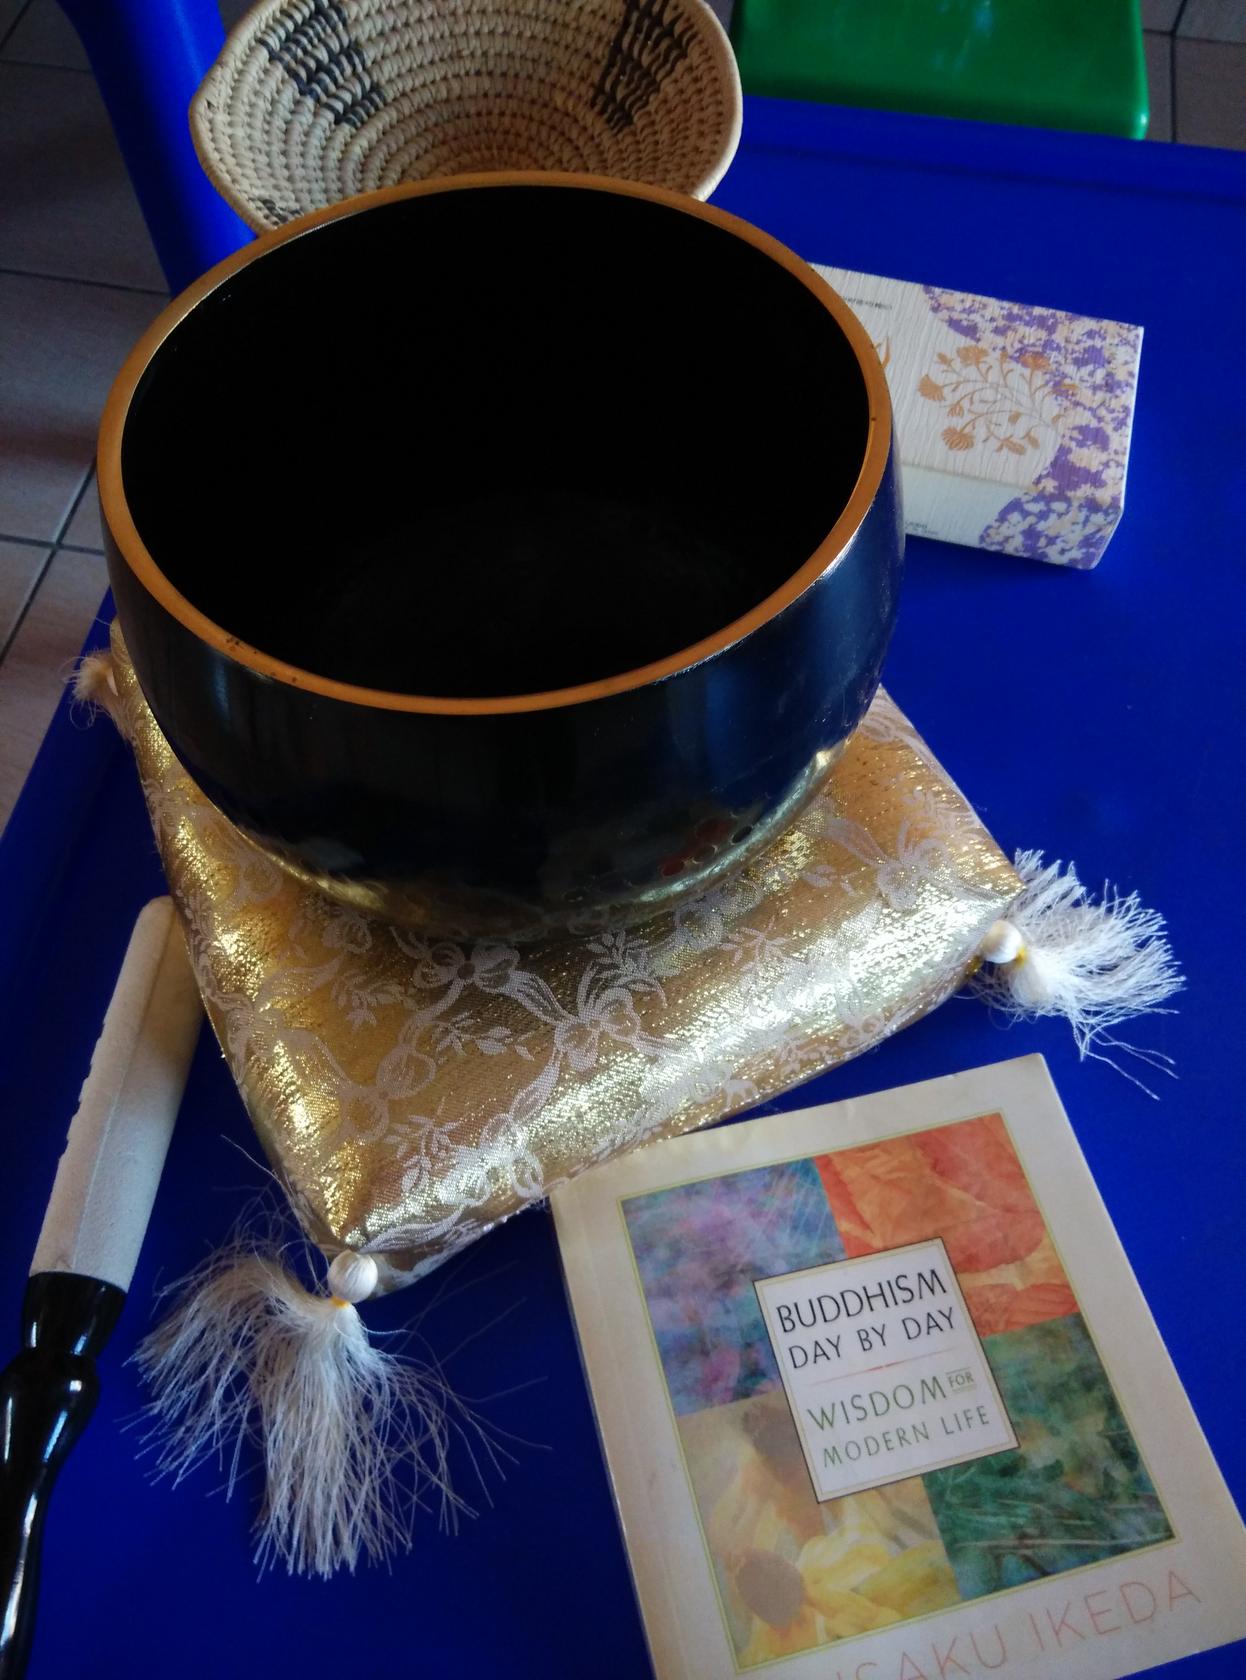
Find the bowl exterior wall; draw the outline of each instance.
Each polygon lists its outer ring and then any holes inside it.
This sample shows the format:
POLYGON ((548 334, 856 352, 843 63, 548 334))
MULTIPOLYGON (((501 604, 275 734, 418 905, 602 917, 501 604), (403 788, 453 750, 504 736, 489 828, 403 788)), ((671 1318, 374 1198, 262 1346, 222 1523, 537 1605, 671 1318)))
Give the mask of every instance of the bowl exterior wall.
POLYGON ((523 937, 564 926, 631 922, 709 885, 767 845, 816 791, 874 694, 895 617, 904 548, 894 455, 867 514, 843 552, 786 609, 713 656, 655 682, 609 696, 541 710, 463 715, 389 710, 328 696, 262 674, 203 641, 154 598, 128 565, 104 520, 110 575, 123 631, 141 687, 173 751, 204 792, 240 828, 289 867, 347 902, 429 931, 523 937))

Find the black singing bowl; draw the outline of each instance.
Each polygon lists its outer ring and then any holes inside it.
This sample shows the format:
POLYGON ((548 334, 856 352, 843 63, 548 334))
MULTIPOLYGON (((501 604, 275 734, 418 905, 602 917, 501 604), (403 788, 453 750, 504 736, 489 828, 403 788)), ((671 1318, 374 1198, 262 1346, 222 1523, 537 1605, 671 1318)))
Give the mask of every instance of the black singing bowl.
POLYGON ((163 733, 201 790, 264 850, 341 900, 432 932, 522 938, 560 927, 629 923, 713 883, 773 840, 817 790, 872 698, 892 628, 902 564, 902 535, 886 381, 867 334, 843 301, 791 252, 750 225, 686 197, 622 181, 540 174, 461 177, 388 189, 308 216, 229 258, 171 304, 128 358, 104 412, 98 473, 112 587, 137 678, 163 733))

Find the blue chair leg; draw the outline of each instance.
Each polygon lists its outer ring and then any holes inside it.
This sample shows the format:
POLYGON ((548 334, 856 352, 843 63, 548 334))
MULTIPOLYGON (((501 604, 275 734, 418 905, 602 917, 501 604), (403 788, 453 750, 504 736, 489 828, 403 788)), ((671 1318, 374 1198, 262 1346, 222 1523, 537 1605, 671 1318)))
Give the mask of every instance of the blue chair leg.
POLYGON ((188 104, 222 45, 223 31, 215 0, 61 0, 62 7, 82 40, 106 106, 158 256, 172 291, 179 292, 207 269, 253 237, 251 231, 218 195, 201 168, 190 138, 188 104))

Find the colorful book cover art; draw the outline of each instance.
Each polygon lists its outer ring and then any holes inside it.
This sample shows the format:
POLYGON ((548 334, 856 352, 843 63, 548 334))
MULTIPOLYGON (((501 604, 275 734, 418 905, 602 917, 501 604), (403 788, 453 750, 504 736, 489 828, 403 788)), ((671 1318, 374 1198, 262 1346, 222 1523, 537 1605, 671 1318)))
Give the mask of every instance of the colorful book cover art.
POLYGON ((1153 1546, 1173 1534, 1083 1319, 1001 1116, 994 1114, 804 1160, 748 1170, 625 1199, 626 1225, 737 1663, 745 1668, 1153 1546), (757 1280, 935 1239, 943 1240, 1020 1447, 818 1503, 753 1285, 757 1280))

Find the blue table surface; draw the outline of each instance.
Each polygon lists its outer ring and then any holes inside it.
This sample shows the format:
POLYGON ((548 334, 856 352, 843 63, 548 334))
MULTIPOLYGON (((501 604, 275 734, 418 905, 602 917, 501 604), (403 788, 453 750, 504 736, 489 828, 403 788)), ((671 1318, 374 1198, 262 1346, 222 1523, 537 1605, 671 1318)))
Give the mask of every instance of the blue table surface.
MULTIPOLYGON (((1133 889, 1165 913, 1190 982, 1177 1013, 1137 1024, 1133 1037, 1175 1056, 1181 1077, 1154 1102, 1102 1064, 1079 1064, 1067 1028, 1051 1022, 1003 1029, 975 1005, 957 1000, 876 1051, 771 1105, 775 1109, 841 1098, 1036 1050, 1046 1055, 1121 1238, 1230 1487, 1246 1488, 1246 1446, 1236 1370, 1242 1357, 1244 1143, 1235 1029, 1242 992, 1242 533, 1246 528, 1246 332, 1241 311, 1246 232, 1246 156, 939 120, 749 101, 742 150, 716 198, 815 260, 1143 324, 1145 337, 1126 515, 1101 567, 1089 574, 915 540, 905 601, 886 680, 1005 846, 1037 846, 1133 889)), ((423 1522, 411 1556, 330 1584, 255 1575, 247 1535, 256 1483, 227 1503, 211 1470, 176 1489, 150 1485, 124 1427, 142 1398, 126 1358, 146 1324, 152 1294, 218 1242, 263 1178, 241 1106, 216 1048, 205 1032, 129 1305, 102 1363, 103 1401, 53 1500, 32 1680, 106 1676, 234 1677, 365 1672, 632 1678, 650 1670, 546 1214, 528 1213, 479 1244, 441 1277, 368 1310, 374 1325, 396 1327, 413 1317, 463 1393, 528 1445, 456 1537, 423 1522)), ((162 883, 133 771, 108 725, 88 729, 63 706, 0 848, 0 1054, 6 1146, 0 1184, 0 1322, 16 1326, 21 1289, 65 1129, 135 911, 162 883)), ((1246 1673, 1243 1646, 1176 1663, 1168 1672, 1208 1678, 1246 1673)))

